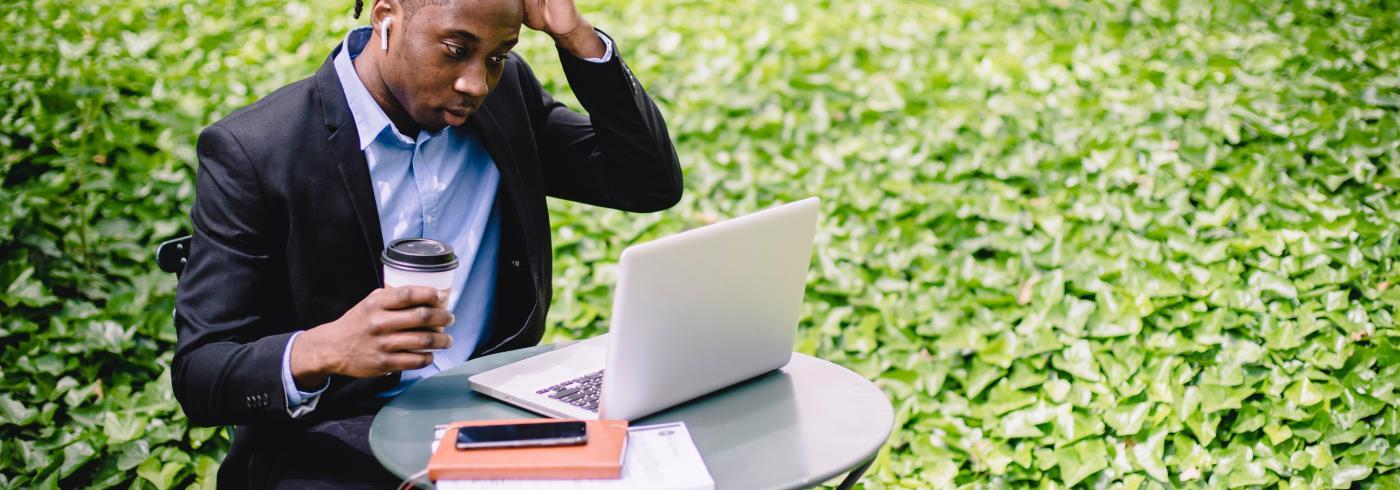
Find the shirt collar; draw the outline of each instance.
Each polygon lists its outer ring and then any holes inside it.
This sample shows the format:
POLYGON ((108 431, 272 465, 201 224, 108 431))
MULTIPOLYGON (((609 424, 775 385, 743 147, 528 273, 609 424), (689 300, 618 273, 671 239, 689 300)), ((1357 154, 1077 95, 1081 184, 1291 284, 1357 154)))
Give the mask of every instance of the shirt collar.
POLYGON ((370 94, 356 73, 352 60, 362 52, 370 37, 372 29, 369 25, 350 30, 346 36, 341 48, 334 59, 334 67, 344 92, 358 132, 361 151, 365 150, 387 128, 397 140, 412 146, 414 141, 401 134, 392 125, 387 115, 370 94))

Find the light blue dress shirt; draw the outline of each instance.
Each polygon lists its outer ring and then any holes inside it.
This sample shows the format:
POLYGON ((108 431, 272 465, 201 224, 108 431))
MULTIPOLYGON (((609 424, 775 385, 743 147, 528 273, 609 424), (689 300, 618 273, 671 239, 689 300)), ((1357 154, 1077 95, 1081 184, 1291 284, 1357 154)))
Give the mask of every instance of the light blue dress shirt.
MULTIPOLYGON (((363 50, 371 34, 370 26, 351 30, 332 61, 357 128, 360 144, 368 165, 384 245, 398 238, 421 237, 432 238, 451 244, 459 260, 447 306, 456 320, 444 330, 454 339, 450 348, 435 352, 433 364, 403 373, 399 384, 379 395, 392 397, 422 379, 467 361, 490 324, 499 242, 499 211, 493 206, 501 178, 493 160, 470 127, 448 127, 435 131, 420 130, 414 139, 401 134, 366 89, 356 73, 352 60, 363 50)), ((283 355, 282 378, 289 413, 294 419, 312 411, 327 385, 310 392, 298 390, 290 370, 291 346, 301 331, 291 336, 283 355)), ((605 56, 586 60, 604 63, 612 58, 612 40, 600 35, 606 46, 605 56)))

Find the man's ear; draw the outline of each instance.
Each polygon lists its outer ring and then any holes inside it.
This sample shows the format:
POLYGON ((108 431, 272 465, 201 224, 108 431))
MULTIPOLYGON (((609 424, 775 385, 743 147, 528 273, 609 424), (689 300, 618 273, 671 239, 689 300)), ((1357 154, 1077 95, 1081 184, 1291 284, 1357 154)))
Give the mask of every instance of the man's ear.
POLYGON ((370 21, 377 31, 385 18, 394 17, 398 25, 402 25, 403 15, 403 8, 400 0, 374 0, 370 13, 370 21))

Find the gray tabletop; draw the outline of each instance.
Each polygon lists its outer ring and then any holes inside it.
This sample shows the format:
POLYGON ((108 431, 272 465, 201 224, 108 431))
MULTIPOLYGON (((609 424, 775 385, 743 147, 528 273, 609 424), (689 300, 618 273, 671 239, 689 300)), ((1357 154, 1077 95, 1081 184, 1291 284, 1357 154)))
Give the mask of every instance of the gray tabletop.
MULTIPOLYGON (((894 423, 891 403, 875 385, 846 368, 796 352, 789 364, 782 369, 633 422, 632 426, 684 421, 718 489, 800 488, 817 485, 858 467, 873 458, 889 436, 894 423)), ((457 421, 510 418, 535 418, 540 416, 474 392, 468 385, 468 376, 567 345, 559 343, 484 356, 420 381, 382 408, 372 423, 369 438, 374 455, 387 468, 404 479, 426 467, 435 425, 457 421)))

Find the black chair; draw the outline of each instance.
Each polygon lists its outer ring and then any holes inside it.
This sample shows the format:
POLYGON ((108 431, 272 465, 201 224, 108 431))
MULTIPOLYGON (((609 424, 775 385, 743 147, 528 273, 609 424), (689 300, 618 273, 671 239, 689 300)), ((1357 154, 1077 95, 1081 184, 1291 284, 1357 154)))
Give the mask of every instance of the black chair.
POLYGON ((166 241, 158 245, 156 249, 156 259, 158 267, 163 271, 176 274, 177 278, 180 276, 187 261, 191 239, 191 236, 187 235, 166 241))
MULTIPOLYGON (((175 274, 178 280, 187 262, 192 236, 187 235, 163 242, 156 247, 156 261, 160 270, 175 274)), ((172 320, 177 312, 172 308, 172 320)))

